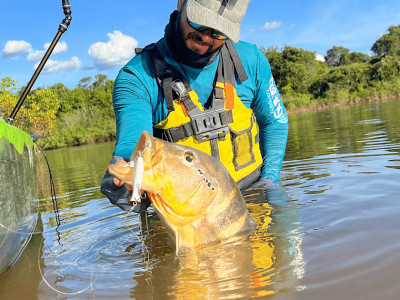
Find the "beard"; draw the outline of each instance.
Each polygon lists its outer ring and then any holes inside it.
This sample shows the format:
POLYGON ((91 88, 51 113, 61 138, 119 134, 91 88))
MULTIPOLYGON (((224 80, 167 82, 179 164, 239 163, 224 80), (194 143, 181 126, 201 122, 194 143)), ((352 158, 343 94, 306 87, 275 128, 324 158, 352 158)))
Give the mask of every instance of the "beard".
MULTIPOLYGON (((165 33, 165 37, 172 57, 179 62, 196 68, 203 67, 211 63, 218 57, 219 51, 213 48, 215 44, 202 41, 197 32, 190 33, 186 35, 184 33, 181 24, 181 13, 175 10, 170 17, 170 23, 166 26, 165 33), (206 54, 200 54, 198 49, 191 49, 187 46, 196 42, 199 46, 204 45, 208 47, 206 54)), ((194 45, 190 48, 195 48, 194 45)))
MULTIPOLYGON (((210 43, 204 42, 201 37, 197 32, 189 32, 185 38, 184 36, 184 39, 187 46, 190 43, 187 43, 191 40, 198 44, 202 46, 207 46, 208 48, 206 52, 208 53, 213 52, 218 49, 213 49, 213 47, 214 45, 210 43)), ((190 50, 199 54, 200 50, 195 47, 188 47, 190 50)))

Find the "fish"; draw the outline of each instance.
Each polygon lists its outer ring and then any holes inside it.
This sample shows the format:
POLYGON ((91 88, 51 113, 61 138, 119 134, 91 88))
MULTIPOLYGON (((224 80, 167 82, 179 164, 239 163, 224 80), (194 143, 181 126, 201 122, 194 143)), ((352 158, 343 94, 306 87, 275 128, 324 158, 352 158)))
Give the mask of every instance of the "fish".
POLYGON ((191 147, 165 141, 152 136, 145 130, 141 135, 132 154, 130 161, 121 165, 109 164, 108 171, 112 174, 126 183, 131 184, 136 181, 134 177, 135 172, 134 167, 140 157, 142 164, 140 189, 146 192, 158 216, 167 229, 169 237, 176 249, 176 254, 184 249, 193 248, 207 244, 221 241, 242 233, 249 232, 257 225, 251 218, 243 196, 235 181, 225 167, 218 159, 191 147))

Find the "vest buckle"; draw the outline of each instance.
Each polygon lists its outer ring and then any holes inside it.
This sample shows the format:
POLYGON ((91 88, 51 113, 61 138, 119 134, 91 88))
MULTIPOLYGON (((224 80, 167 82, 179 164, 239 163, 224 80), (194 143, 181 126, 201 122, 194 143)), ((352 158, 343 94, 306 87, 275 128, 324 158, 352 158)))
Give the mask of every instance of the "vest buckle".
POLYGON ((218 138, 222 140, 226 138, 225 137, 229 132, 228 123, 223 122, 222 116, 225 111, 224 109, 216 110, 214 111, 208 110, 191 117, 191 121, 190 122, 197 141, 202 142, 218 138))

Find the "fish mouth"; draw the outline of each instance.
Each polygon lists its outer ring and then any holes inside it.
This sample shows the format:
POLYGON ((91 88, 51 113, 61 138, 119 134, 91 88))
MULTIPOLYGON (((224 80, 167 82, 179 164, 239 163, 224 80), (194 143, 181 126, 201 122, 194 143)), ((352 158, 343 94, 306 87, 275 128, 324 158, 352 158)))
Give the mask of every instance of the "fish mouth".
POLYGON ((143 131, 138 141, 132 154, 131 161, 135 158, 139 156, 142 156, 144 160, 145 159, 145 155, 146 153, 147 162, 151 162, 151 153, 154 153, 155 144, 154 140, 150 134, 146 131, 143 131))
POLYGON ((144 164, 144 171, 143 188, 147 187, 146 191, 156 192, 155 190, 149 187, 149 183, 154 181, 154 178, 157 178, 156 173, 156 169, 159 168, 159 165, 162 160, 162 156, 157 147, 158 144, 152 136, 146 131, 143 131, 136 145, 131 157, 131 161, 133 161, 138 157, 142 157, 144 164))

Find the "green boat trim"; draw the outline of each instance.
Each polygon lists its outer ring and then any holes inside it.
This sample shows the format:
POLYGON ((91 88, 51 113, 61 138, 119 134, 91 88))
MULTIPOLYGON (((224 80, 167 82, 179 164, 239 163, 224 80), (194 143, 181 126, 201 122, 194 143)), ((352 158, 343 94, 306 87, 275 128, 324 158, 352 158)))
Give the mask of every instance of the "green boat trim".
POLYGON ((5 120, 4 119, 0 119, 0 139, 5 138, 12 144, 13 144, 15 148, 18 152, 20 154, 22 154, 25 146, 32 146, 33 142, 30 136, 25 132, 11 125, 7 124, 5 120))

